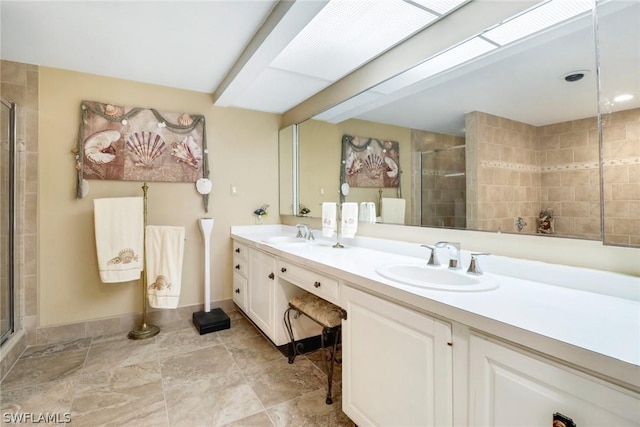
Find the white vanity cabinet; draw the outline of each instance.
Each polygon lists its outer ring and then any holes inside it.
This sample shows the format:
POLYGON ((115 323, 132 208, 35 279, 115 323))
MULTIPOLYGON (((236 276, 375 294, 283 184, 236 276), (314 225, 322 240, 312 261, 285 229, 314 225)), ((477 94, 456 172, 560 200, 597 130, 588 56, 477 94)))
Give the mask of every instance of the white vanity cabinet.
POLYGON ((342 321, 343 387, 343 410, 358 426, 452 426, 452 376, 451 325, 348 286, 343 286, 341 290, 341 305, 347 312, 347 319, 342 321))
POLYGON ((246 245, 234 241, 233 248, 233 293, 232 295, 233 301, 241 310, 246 311, 247 307, 247 295, 248 253, 248 249, 246 245))
POLYGON ((469 426, 551 426, 554 413, 559 413, 571 419, 578 427, 605 426, 640 426, 640 395, 607 382, 560 365, 528 352, 488 338, 471 334, 469 344, 469 426))
POLYGON ((275 275, 276 262, 274 257, 263 252, 249 248, 248 256, 249 264, 249 269, 247 289, 247 308, 246 313, 251 319, 269 338, 274 339, 275 325, 275 316, 274 300, 276 280, 275 275))

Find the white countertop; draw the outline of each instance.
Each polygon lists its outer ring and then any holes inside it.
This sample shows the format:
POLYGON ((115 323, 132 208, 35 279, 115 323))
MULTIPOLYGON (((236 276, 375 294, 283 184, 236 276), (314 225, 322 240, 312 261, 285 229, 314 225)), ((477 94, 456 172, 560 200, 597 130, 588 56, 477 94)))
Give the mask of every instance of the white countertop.
MULTIPOLYGON (((313 243, 272 245, 264 243, 265 238, 275 235, 295 235, 295 228, 286 226, 246 226, 232 228, 232 237, 253 245, 262 250, 328 274, 380 295, 485 332, 492 334, 636 387, 640 388, 640 278, 600 271, 494 256, 479 258, 484 274, 497 280, 500 286, 494 290, 478 292, 459 292, 417 288, 384 278, 376 272, 376 268, 384 264, 426 261, 429 252, 415 244, 369 238, 343 239, 344 249, 334 249, 331 242, 320 238, 313 243)), ((443 265, 448 260, 446 250, 437 253, 443 265)), ((463 251, 463 267, 469 266, 469 253, 463 251)))

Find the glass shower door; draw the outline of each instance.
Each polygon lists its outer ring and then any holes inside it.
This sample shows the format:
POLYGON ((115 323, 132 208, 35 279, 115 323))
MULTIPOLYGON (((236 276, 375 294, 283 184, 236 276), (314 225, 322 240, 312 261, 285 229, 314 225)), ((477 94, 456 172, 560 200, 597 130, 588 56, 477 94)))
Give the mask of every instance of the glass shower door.
POLYGON ((15 104, 0 98, 1 103, 0 108, 0 343, 4 342, 14 331, 14 236, 15 226, 14 209, 15 163, 15 104))

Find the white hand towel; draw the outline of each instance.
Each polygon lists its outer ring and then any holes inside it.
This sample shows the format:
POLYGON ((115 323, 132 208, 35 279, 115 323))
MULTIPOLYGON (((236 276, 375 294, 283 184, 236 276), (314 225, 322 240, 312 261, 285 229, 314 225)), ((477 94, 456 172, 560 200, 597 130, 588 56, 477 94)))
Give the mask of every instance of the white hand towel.
POLYGON ((375 223, 376 221, 376 206, 374 202, 367 202, 368 214, 368 220, 367 222, 371 223, 375 223))
POLYGON ((324 237, 332 238, 337 228, 337 217, 336 213, 337 211, 337 207, 336 203, 328 202, 324 202, 322 205, 322 233, 324 237))
POLYGON ((184 227, 160 226, 147 226, 145 247, 146 253, 146 267, 148 298, 150 306, 156 308, 178 308, 181 286, 185 231, 184 227))
POLYGON ((144 232, 143 197, 128 197, 126 198, 107 198, 94 200, 94 214, 95 234, 98 265, 101 281, 107 283, 127 282, 140 279, 143 266, 143 238, 144 232))
POLYGON ((358 225, 358 203, 348 202, 342 204, 341 231, 342 237, 347 238, 354 238, 357 231, 358 225))
POLYGON ((381 212, 382 222, 390 224, 405 224, 405 207, 406 203, 405 199, 387 198, 382 198, 381 207, 381 212))

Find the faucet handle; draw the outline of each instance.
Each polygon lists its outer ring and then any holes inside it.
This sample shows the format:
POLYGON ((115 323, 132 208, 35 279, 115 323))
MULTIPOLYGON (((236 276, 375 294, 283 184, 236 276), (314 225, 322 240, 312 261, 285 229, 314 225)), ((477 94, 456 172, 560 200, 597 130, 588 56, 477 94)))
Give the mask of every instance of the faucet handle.
POLYGON ((471 255, 471 259, 467 273, 477 275, 482 275, 483 273, 477 260, 478 255, 479 256, 483 256, 490 255, 490 253, 472 253, 471 255))
POLYGON ((431 246, 423 244, 419 246, 424 247, 430 249, 430 255, 429 259, 427 263, 428 266, 440 266, 440 263, 436 255, 435 248, 435 246, 431 246))

